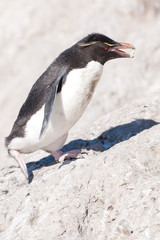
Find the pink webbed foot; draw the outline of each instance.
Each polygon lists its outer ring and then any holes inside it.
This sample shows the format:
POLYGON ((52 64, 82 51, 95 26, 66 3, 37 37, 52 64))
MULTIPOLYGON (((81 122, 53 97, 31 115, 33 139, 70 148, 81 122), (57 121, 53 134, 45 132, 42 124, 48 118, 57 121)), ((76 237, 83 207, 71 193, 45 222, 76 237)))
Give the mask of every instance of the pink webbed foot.
POLYGON ((16 150, 9 150, 10 155, 17 161, 20 167, 26 178, 27 180, 28 178, 28 171, 25 163, 20 153, 16 150))
POLYGON ((52 156, 54 157, 57 162, 62 162, 60 163, 65 162, 63 161, 67 158, 77 158, 78 154, 82 151, 79 149, 75 149, 77 150, 72 150, 65 153, 63 153, 63 152, 59 150, 51 152, 52 156))

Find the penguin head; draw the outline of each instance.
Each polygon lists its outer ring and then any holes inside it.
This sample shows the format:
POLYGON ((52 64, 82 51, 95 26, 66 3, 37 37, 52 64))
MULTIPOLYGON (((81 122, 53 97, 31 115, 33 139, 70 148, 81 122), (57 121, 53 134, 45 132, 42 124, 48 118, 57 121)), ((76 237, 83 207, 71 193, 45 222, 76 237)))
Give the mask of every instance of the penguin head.
POLYGON ((91 34, 90 34, 78 42, 77 44, 80 51, 84 52, 85 56, 88 55, 88 57, 92 60, 94 60, 99 62, 102 64, 103 64, 109 60, 117 58, 128 58, 133 57, 132 55, 124 51, 129 50, 134 50, 135 48, 134 46, 128 43, 117 42, 106 36, 101 34, 95 33, 91 34))

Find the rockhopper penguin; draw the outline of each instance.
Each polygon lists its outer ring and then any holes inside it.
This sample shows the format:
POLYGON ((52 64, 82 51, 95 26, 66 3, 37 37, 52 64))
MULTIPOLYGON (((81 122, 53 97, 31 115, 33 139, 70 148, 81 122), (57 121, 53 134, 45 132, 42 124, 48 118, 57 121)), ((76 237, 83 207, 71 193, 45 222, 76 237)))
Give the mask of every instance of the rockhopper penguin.
POLYGON ((102 73, 103 66, 108 60, 118 58, 129 58, 132 56, 122 50, 127 49, 136 49, 131 44, 125 43, 119 43, 101 34, 94 33, 87 36, 68 49, 61 53, 35 83, 31 89, 26 100, 22 106, 10 134, 6 139, 6 146, 10 155, 16 159, 27 179, 28 177, 28 173, 26 165, 20 153, 30 153, 40 149, 50 152, 56 161, 63 161, 65 157, 76 157, 81 150, 73 150, 63 154, 59 149, 63 146, 67 138, 68 132, 79 119, 90 101, 102 73))

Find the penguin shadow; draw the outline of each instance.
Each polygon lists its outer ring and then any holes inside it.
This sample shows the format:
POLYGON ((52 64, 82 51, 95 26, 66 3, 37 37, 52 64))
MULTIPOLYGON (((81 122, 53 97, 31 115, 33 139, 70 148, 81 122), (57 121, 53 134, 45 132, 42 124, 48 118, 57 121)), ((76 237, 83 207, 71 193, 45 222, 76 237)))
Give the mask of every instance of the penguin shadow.
MULTIPOLYGON (((78 139, 74 140, 63 146, 62 151, 65 152, 72 150, 78 149, 82 149, 82 156, 85 152, 87 155, 87 151, 92 150, 98 152, 102 152, 107 150, 119 143, 125 141, 147 129, 149 129, 158 124, 160 122, 156 122, 150 119, 136 119, 136 120, 126 124, 119 125, 103 132, 101 135, 95 138, 90 140, 78 139)), ((53 165, 57 163, 54 158, 50 155, 36 162, 31 162, 27 163, 27 167, 29 175, 29 183, 31 183, 34 177, 33 172, 34 171, 41 168, 53 165)), ((59 168, 66 164, 68 164, 71 162, 77 160, 75 159, 65 160, 64 162, 59 168)))

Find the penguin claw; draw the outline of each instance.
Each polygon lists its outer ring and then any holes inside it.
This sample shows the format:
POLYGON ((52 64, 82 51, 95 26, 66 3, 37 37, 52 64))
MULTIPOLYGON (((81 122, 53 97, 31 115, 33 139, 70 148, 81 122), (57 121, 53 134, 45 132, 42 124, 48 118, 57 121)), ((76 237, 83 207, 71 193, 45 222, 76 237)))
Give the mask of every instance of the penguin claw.
POLYGON ((59 150, 52 152, 51 153, 53 157, 54 157, 57 162, 62 163, 64 162, 66 158, 77 158, 78 154, 82 152, 81 151, 80 149, 75 149, 77 150, 72 150, 65 153, 63 153, 63 152, 59 150))
POLYGON ((29 175, 28 177, 28 171, 25 163, 20 153, 16 150, 11 149, 13 150, 9 150, 9 154, 17 161, 19 165, 27 180, 28 180, 29 175))

